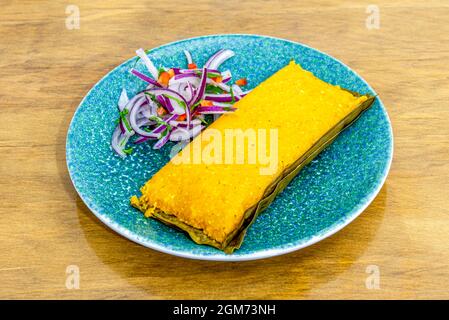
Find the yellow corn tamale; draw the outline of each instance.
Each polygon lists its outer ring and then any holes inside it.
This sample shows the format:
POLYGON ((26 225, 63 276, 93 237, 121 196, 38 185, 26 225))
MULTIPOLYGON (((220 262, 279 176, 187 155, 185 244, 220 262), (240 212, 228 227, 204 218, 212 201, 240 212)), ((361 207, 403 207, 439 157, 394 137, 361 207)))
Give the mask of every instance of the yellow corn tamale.
MULTIPOLYGON (((262 83, 235 104, 237 111, 223 115, 207 128, 159 171, 141 188, 142 197, 131 197, 131 204, 142 211, 148 217, 153 217, 167 224, 185 230, 196 243, 211 245, 228 253, 232 253, 234 249, 239 248, 247 229, 261 211, 265 209, 298 172, 331 142, 345 128, 356 120, 358 116, 372 104, 374 97, 367 95, 361 95, 324 82, 295 63, 291 62, 262 83), (269 141, 271 156, 276 156, 274 166, 264 172, 260 169, 267 169, 267 164, 259 161, 238 161, 239 154, 235 152, 230 160, 213 162, 175 161, 186 158, 193 159, 195 151, 206 151, 207 145, 203 141, 205 136, 212 132, 225 134, 228 130, 240 130, 240 132, 261 132, 260 130, 276 130, 276 135, 269 141), (270 148, 276 144, 276 149, 270 148)), ((225 153, 226 140, 214 153, 225 153)), ((246 150, 256 147, 249 142, 245 146, 246 150)))

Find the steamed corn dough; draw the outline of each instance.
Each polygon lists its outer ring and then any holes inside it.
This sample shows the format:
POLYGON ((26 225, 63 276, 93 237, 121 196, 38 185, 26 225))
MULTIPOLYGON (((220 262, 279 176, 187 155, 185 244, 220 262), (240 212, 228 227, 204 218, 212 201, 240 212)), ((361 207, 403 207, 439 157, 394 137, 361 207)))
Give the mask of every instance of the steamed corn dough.
MULTIPOLYGON (((132 198, 131 203, 146 214, 184 230, 198 243, 208 244, 229 252, 240 246, 246 228, 258 214, 257 205, 267 194, 268 189, 273 190, 286 174, 297 168, 295 174, 365 109, 372 103, 373 97, 353 93, 322 81, 296 63, 291 62, 262 83, 246 96, 235 104, 237 111, 222 116, 212 124, 176 157, 193 157, 194 149, 193 144, 210 130, 215 129, 224 134, 226 129, 256 130, 265 128, 267 145, 266 155, 271 158, 270 149, 272 143, 277 143, 277 157, 271 173, 261 175, 261 168, 268 168, 268 163, 257 163, 229 164, 223 163, 219 164, 191 163, 176 164, 169 162, 141 188, 142 196, 132 198), (277 139, 270 141, 270 129, 277 129, 277 139), (299 163, 298 159, 306 158, 299 163)), ((205 148, 207 143, 203 141, 200 148, 205 148)), ((225 146, 225 138, 223 140, 223 153, 225 146)), ((283 187, 290 181, 291 176, 283 187)))

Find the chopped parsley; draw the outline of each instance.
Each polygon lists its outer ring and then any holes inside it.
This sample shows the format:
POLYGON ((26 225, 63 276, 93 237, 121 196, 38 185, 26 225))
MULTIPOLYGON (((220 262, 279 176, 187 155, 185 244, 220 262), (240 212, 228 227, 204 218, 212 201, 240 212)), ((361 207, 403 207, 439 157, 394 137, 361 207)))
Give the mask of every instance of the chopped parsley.
POLYGON ((128 131, 132 131, 132 129, 126 117, 126 116, 129 112, 129 110, 127 109, 122 110, 124 111, 119 112, 119 119, 115 120, 118 122, 121 119, 124 125, 127 129, 128 131))
POLYGON ((156 116, 151 116, 150 115, 149 120, 152 120, 156 122, 159 126, 163 125, 167 127, 167 129, 171 129, 171 124, 170 126, 167 122, 156 116))
POLYGON ((205 92, 209 94, 220 94, 224 93, 224 90, 219 87, 209 84, 208 85, 207 83, 205 92))
POLYGON ((230 89, 231 99, 231 103, 235 103, 235 99, 233 87, 231 85, 230 89))
POLYGON ((167 94, 163 94, 163 96, 167 98, 172 99, 177 102, 180 106, 184 107, 185 110, 187 107, 186 103, 180 99, 177 98, 167 94))
POLYGON ((196 118, 199 119, 203 124, 208 125, 208 122, 205 120, 201 118, 196 118))
POLYGON ((158 72, 158 77, 160 77, 161 73, 166 72, 165 68, 161 67, 159 67, 158 72))
POLYGON ((124 149, 123 150, 124 153, 128 155, 132 154, 133 150, 133 149, 131 146, 130 148, 124 149))

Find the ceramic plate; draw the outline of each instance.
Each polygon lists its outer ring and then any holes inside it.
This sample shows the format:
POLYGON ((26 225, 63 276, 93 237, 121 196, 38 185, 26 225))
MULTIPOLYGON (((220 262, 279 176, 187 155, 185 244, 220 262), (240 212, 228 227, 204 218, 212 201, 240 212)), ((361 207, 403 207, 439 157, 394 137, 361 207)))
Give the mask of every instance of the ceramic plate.
MULTIPOLYGON (((123 87, 130 96, 143 89, 146 85, 127 71, 136 61, 135 56, 111 71, 92 88, 80 104, 74 115, 67 135, 66 154, 68 169, 75 188, 84 202, 97 217, 108 226, 123 236, 144 246, 170 254, 194 259, 235 261, 258 259, 287 253, 305 247, 323 239, 341 229, 358 216, 376 196, 386 178, 392 158, 393 139, 390 121, 384 107, 378 97, 370 109, 361 116, 357 122, 340 134, 336 141, 307 166, 257 219, 248 231, 241 248, 230 256, 212 247, 195 244, 184 234, 152 219, 147 219, 129 204, 129 197, 139 193, 139 188, 169 160, 170 145, 160 150, 152 150, 152 143, 139 145, 130 156, 123 159, 115 155, 110 146, 110 140, 118 114, 116 105, 123 87)), ((253 35, 213 35, 184 40, 161 46, 150 51, 149 55, 156 66, 172 66, 187 67, 183 49, 190 50, 197 65, 202 65, 210 55, 222 48, 232 49, 237 54, 222 66, 220 70, 231 69, 234 80, 245 76, 251 89, 293 59, 323 80, 357 92, 376 94, 372 88, 351 69, 333 57, 299 43, 276 38, 253 35)), ((137 62, 137 69, 146 72, 143 63, 137 62)))

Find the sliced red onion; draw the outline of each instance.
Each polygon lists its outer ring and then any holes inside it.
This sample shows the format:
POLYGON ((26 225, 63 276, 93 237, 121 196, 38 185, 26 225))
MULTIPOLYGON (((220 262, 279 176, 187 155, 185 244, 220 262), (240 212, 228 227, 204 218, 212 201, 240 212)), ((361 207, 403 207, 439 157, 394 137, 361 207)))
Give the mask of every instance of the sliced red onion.
POLYGON ((181 95, 183 96, 186 101, 189 101, 192 97, 192 92, 189 86, 189 85, 191 86, 193 85, 189 82, 185 83, 181 83, 176 86, 178 86, 176 91, 181 95))
POLYGON ((234 94, 241 96, 243 93, 243 91, 237 84, 233 84, 232 87, 234 94))
POLYGON ((148 99, 148 104, 140 108, 139 116, 147 118, 149 118, 152 116, 156 116, 157 114, 157 105, 150 99, 148 99))
MULTIPOLYGON (((167 125, 163 124, 161 125, 160 125, 152 131, 150 132, 153 134, 158 135, 162 133, 163 131, 167 129, 167 125)), ((174 114, 175 115, 171 115, 164 120, 164 122, 168 123, 169 125, 170 121, 177 119, 178 115, 174 114)))
POLYGON ((192 64, 193 62, 192 57, 189 51, 185 50, 184 49, 184 53, 186 57, 187 63, 188 64, 192 64))
POLYGON ((173 113, 175 110, 172 104, 170 99, 168 97, 161 95, 157 95, 159 96, 156 96, 157 101, 161 104, 161 106, 165 108, 169 113, 173 113))
POLYGON ((213 54, 207 61, 204 65, 205 67, 209 67, 211 63, 216 57, 224 51, 224 49, 220 49, 220 50, 213 54))
POLYGON ((120 112, 123 111, 123 110, 128 102, 129 102, 129 99, 125 88, 123 88, 121 94, 119 98, 118 104, 118 108, 120 112))
POLYGON ((193 119, 189 125, 187 125, 187 121, 182 121, 172 120, 168 122, 170 126, 174 127, 175 128, 192 128, 197 125, 202 124, 200 123, 202 122, 197 119, 193 119))
POLYGON ((209 78, 207 80, 208 85, 209 84, 211 84, 222 89, 223 90, 227 92, 230 92, 230 86, 227 85, 221 82, 216 82, 213 80, 209 78))
POLYGON ((174 114, 170 115, 169 115, 164 118, 164 121, 168 123, 168 122, 176 120, 179 116, 180 115, 174 114))
MULTIPOLYGON (((204 98, 204 100, 206 100, 216 102, 232 102, 232 98, 230 95, 224 94, 206 94, 204 98)), ((237 97, 234 101, 238 101, 237 97)))
POLYGON ((157 80, 158 78, 158 71, 157 69, 149 58, 146 53, 143 49, 138 49, 136 52, 136 53, 142 60, 146 66, 148 70, 154 79, 157 80))
POLYGON ((193 99, 194 95, 195 94, 194 89, 191 83, 189 82, 188 81, 187 85, 190 92, 190 99, 188 100, 190 103, 191 99, 193 99))
POLYGON ((153 125, 157 122, 148 119, 146 118, 142 118, 137 121, 137 125, 140 129, 140 127, 153 125))
POLYGON ((137 123, 137 119, 136 118, 140 110, 139 109, 141 108, 137 107, 134 107, 131 111, 129 115, 129 121, 132 128, 135 132, 141 136, 146 137, 158 138, 158 135, 146 131, 140 128, 137 123))
POLYGON ((121 118, 119 121, 119 126, 121 130, 121 131, 123 134, 126 133, 127 130, 126 129, 124 123, 123 125, 123 121, 121 118))
POLYGON ((162 87, 158 82, 141 73, 135 69, 131 69, 131 73, 133 74, 142 80, 145 81, 150 84, 157 87, 162 87))
POLYGON ((153 149, 159 149, 163 147, 169 140, 170 138, 171 132, 168 132, 168 133, 154 144, 153 149))
POLYGON ((132 128, 133 127, 129 128, 130 124, 130 112, 131 110, 136 108, 138 109, 148 103, 145 97, 144 97, 139 94, 137 99, 135 100, 132 99, 125 107, 124 109, 128 110, 128 112, 124 117, 124 118, 120 117, 119 124, 120 129, 121 129, 123 134, 127 134, 131 135, 135 134, 132 128), (124 124, 126 120, 127 124, 124 124))
POLYGON ((236 110, 236 108, 228 107, 210 106, 206 106, 208 107, 197 107, 195 110, 195 112, 202 114, 212 114, 223 113, 232 112, 236 110))
MULTIPOLYGON (((111 145, 112 149, 119 155, 122 157, 125 157, 126 155, 123 151, 123 147, 120 145, 123 145, 124 137, 126 138, 127 137, 123 135, 121 131, 120 126, 117 126, 114 131, 113 136, 112 134, 111 145)), ((127 138, 128 140, 129 138, 129 137, 127 138)))
MULTIPOLYGON (((225 94, 205 94, 204 99, 206 100, 220 102, 232 102, 232 95, 227 93, 225 94)), ((240 100, 243 96, 247 95, 250 91, 250 90, 244 92, 238 96, 234 95, 235 101, 236 101, 240 100)))
POLYGON ((200 76, 198 74, 192 73, 181 73, 179 74, 174 76, 173 79, 174 80, 189 79, 189 80, 192 79, 198 78, 199 80, 200 76))
POLYGON ((166 94, 165 98, 166 98, 167 109, 168 109, 170 113, 173 113, 177 115, 181 115, 185 113, 186 113, 187 105, 188 104, 183 105, 181 104, 177 101, 173 99, 171 95, 167 94, 166 94))
POLYGON ((146 92, 156 95, 156 96, 161 95, 165 95, 166 98, 169 98, 174 111, 172 112, 180 115, 186 113, 186 111, 188 104, 184 97, 175 91, 167 88, 154 88, 156 89, 147 90, 146 92), (182 104, 178 103, 178 101, 182 101, 182 104))
MULTIPOLYGON (((119 111, 129 111, 123 114, 113 134, 111 144, 114 151, 122 157, 126 156, 124 149, 131 136, 138 135, 134 142, 137 144, 156 139, 158 140, 152 148, 159 149, 169 141, 188 141, 198 135, 204 127, 202 123, 206 114, 212 114, 215 120, 222 114, 236 110, 232 105, 232 95, 236 102, 250 91, 243 92, 239 86, 230 84, 232 75, 228 69, 221 74, 217 67, 235 54, 230 50, 221 50, 215 53, 206 63, 202 69, 188 69, 172 68, 174 75, 169 82, 168 87, 161 86, 157 81, 159 72, 143 50, 139 48, 136 52, 146 66, 151 76, 146 75, 132 68, 131 73, 148 83, 147 88, 129 99, 125 89, 121 92, 118 104, 119 111), (205 94, 207 83, 223 89, 224 94, 205 94), (157 117, 157 109, 160 104, 169 113, 160 119, 163 123, 151 119, 157 117), (212 106, 197 106, 201 100, 208 100, 214 102, 212 106), (185 114, 185 121, 178 121, 179 116, 185 114), (213 79, 221 76, 221 81, 216 83, 213 79), (196 104, 195 111, 190 109, 196 104)), ((186 59, 189 64, 194 62, 189 52, 185 51, 186 59)))
POLYGON ((224 49, 220 50, 212 56, 209 59, 204 66, 209 69, 218 69, 219 66, 228 59, 234 56, 236 54, 231 50, 227 50, 229 49, 223 50, 224 49))
MULTIPOLYGON (((197 74, 202 73, 204 69, 180 69, 179 72, 181 74, 197 74)), ((206 68, 206 70, 207 74, 211 76, 214 75, 221 75, 221 73, 219 70, 215 69, 206 68)))
POLYGON ((190 133, 189 134, 189 130, 182 128, 178 128, 174 130, 173 130, 170 136, 170 140, 173 141, 180 141, 189 139, 188 137, 190 133))
POLYGON ((159 126, 155 129, 152 131, 151 132, 151 133, 156 134, 160 134, 168 127, 165 125, 161 125, 159 126))
POLYGON ((194 97, 191 102, 191 106, 202 100, 205 93, 206 86, 207 80, 207 75, 206 68, 203 68, 202 74, 201 77, 200 84, 196 92, 195 93, 194 97))
POLYGON ((232 76, 231 72, 229 71, 231 70, 226 70, 221 73, 222 78, 223 78, 222 82, 225 83, 229 82, 231 80, 232 76))
POLYGON ((125 107, 129 112, 127 115, 127 119, 129 119, 129 116, 132 110, 136 108, 139 109, 144 106, 148 104, 146 97, 142 96, 140 96, 133 104, 129 104, 125 107))
POLYGON ((170 83, 169 81, 169 85, 168 87, 169 89, 174 91, 181 95, 182 95, 181 88, 187 84, 183 83, 170 83))
POLYGON ((213 106, 221 107, 225 108, 229 108, 234 106, 233 105, 229 103, 217 102, 213 102, 213 106))
POLYGON ((119 140, 119 147, 123 149, 125 148, 128 141, 130 137, 134 135, 134 133, 130 134, 132 133, 129 133, 122 135, 119 140))
POLYGON ((187 101, 177 92, 168 88, 156 88, 144 91, 154 95, 164 95, 164 94, 173 96, 177 99, 182 101, 182 102, 187 104, 187 101))
POLYGON ((166 104, 165 97, 161 95, 157 95, 159 96, 156 96, 156 100, 162 105, 162 107, 166 108, 166 104))
POLYGON ((144 94, 142 93, 138 93, 132 98, 131 98, 125 106, 124 109, 131 110, 138 100, 144 96, 144 94))
MULTIPOLYGON (((157 134, 161 134, 167 127, 168 126, 164 124, 159 126, 150 133, 157 134)), ((164 122, 168 123, 169 125, 170 121, 177 119, 178 115, 174 114, 175 115, 171 115, 164 120, 164 122)))
POLYGON ((197 125, 193 127, 194 128, 188 130, 183 128, 178 128, 172 131, 170 138, 171 141, 181 141, 188 140, 197 136, 202 130, 202 129, 206 127, 202 125, 197 125))
POLYGON ((200 82, 200 76, 193 74, 180 74, 170 79, 169 83, 169 87, 171 87, 175 85, 186 85, 187 83, 191 83, 192 85, 196 87, 199 86, 200 82))
POLYGON ((240 100, 242 97, 243 91, 238 85, 234 84, 231 87, 234 95, 237 100, 240 100))
POLYGON ((175 109, 169 98, 162 96, 165 102, 165 105, 168 112, 171 113, 175 112, 175 109))
MULTIPOLYGON (((192 120, 191 121, 188 125, 187 121, 176 121, 174 124, 172 120, 170 123, 173 123, 173 126, 179 128, 193 128, 193 127, 201 124, 202 122, 198 119, 196 118, 192 120)), ((200 116, 202 117, 201 115, 197 117, 199 118, 200 116)))

